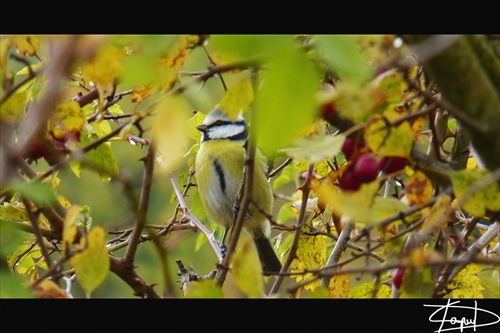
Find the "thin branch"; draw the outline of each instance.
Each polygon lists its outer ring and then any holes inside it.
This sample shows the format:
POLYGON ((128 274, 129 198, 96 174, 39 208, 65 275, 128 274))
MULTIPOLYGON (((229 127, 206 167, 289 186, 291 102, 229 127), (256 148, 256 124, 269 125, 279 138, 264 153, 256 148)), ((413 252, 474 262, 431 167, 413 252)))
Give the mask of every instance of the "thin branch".
POLYGON ((41 250, 44 259, 47 264, 49 269, 52 268, 53 264, 50 257, 49 253, 45 245, 43 240, 43 236, 39 225, 37 217, 30 207, 30 203, 26 198, 21 198, 30 221, 39 246, 41 250))
POLYGON ((291 158, 287 158, 282 164, 275 169, 271 171, 268 175, 268 178, 270 178, 274 176, 280 171, 292 162, 294 160, 291 158))
MULTIPOLYGON (((346 247, 349 240, 350 236, 355 224, 352 222, 348 222, 344 227, 341 232, 333 250, 332 251, 325 265, 325 266, 329 266, 333 264, 338 262, 342 253, 346 247)), ((330 276, 323 276, 321 279, 321 285, 327 287, 329 286, 331 278, 330 276)))
POLYGON ((4 105, 3 104, 7 99, 24 85, 34 78, 42 72, 42 70, 41 70, 34 72, 30 69, 29 74, 27 77, 20 81, 14 86, 7 90, 0 100, 0 105, 4 105))
POLYGON ((214 251, 216 254, 219 261, 223 259, 222 253, 213 233, 210 231, 191 213, 186 204, 182 193, 173 174, 171 174, 170 179, 179 202, 179 209, 183 212, 184 216, 190 220, 207 238, 214 251))
POLYGON ((130 242, 124 255, 123 260, 131 264, 133 264, 142 231, 146 222, 147 211, 149 205, 151 189, 153 181, 153 175, 155 156, 155 150, 154 145, 149 145, 145 159, 145 168, 144 173, 139 204, 136 212, 136 216, 134 224, 134 229, 130 237, 130 242))
MULTIPOLYGON (((444 287, 455 278, 458 273, 468 264, 473 261, 481 251, 483 249, 495 238, 500 230, 500 223, 494 221, 488 228, 486 232, 475 242, 470 246, 466 252, 460 255, 455 263, 450 266, 455 268, 448 274, 443 274, 439 280, 438 291, 443 290, 444 287)), ((453 261, 453 258, 449 259, 453 261)))
POLYGON ((281 273, 287 271, 291 263, 295 257, 298 246, 299 239, 301 234, 301 228, 307 222, 306 216, 306 212, 309 194, 310 192, 310 184, 312 179, 312 175, 314 170, 314 164, 310 164, 308 170, 308 174, 306 178, 302 187, 302 191, 303 193, 301 205, 298 218, 297 228, 294 233, 294 237, 287 256, 280 272, 270 291, 270 295, 277 293, 277 292, 281 285, 285 276, 281 273))

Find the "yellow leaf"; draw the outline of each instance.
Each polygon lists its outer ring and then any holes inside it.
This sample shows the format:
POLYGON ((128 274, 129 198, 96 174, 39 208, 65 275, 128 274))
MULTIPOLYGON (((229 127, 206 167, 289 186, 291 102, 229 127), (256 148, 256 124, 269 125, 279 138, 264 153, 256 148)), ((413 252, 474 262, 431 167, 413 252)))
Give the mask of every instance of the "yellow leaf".
POLYGON ((451 179, 455 196, 463 209, 469 214, 479 218, 484 216, 486 213, 486 209, 493 211, 500 211, 500 188, 499 183, 491 180, 491 174, 487 169, 473 170, 466 170, 455 171, 450 174, 451 179), (490 184, 484 188, 483 184, 490 184), (478 190, 474 190, 476 186, 478 190))
POLYGON ((214 280, 210 279, 204 279, 197 281, 192 281, 186 288, 184 292, 184 298, 223 298, 223 296, 221 288, 214 280))
MULTIPOLYGON (((372 298, 374 297, 373 293, 375 288, 373 282, 367 282, 358 285, 349 290, 347 298, 372 298)), ((391 288, 385 284, 381 284, 378 288, 375 298, 390 298, 391 288)))
POLYGON ((73 101, 61 104, 59 104, 49 122, 49 129, 54 137, 55 138, 61 140, 65 140, 70 137, 79 138, 80 133, 84 128, 86 120, 83 111, 77 102, 73 101))
POLYGON ((12 42, 10 37, 4 36, 0 36, 0 67, 3 68, 8 50, 9 50, 12 45, 12 42))
POLYGON ((477 162, 474 157, 469 157, 467 160, 466 169, 469 170, 475 169, 477 166, 477 162))
POLYGON ((13 40, 14 43, 21 54, 26 55, 32 56, 35 55, 39 45, 39 42, 37 37, 33 35, 17 35, 13 40))
POLYGON ((192 48, 198 41, 198 37, 195 35, 179 35, 173 42, 166 54, 159 59, 157 66, 159 72, 162 78, 160 84, 160 90, 162 93, 170 90, 177 80, 179 71, 183 65, 187 54, 188 49, 192 48))
POLYGON ((81 251, 71 257, 70 262, 75 269, 76 277, 86 294, 87 298, 89 298, 91 293, 103 282, 109 272, 110 262, 105 239, 105 233, 103 227, 97 226, 91 230, 87 237, 82 237, 80 244, 76 246, 76 249, 81 251))
POLYGON ((349 291, 350 287, 350 283, 349 278, 347 274, 337 274, 339 275, 334 275, 331 279, 328 288, 330 298, 347 298, 349 291))
POLYGON ((419 207, 423 207, 432 198, 433 194, 433 189, 432 184, 422 171, 417 171, 411 175, 408 180, 405 188, 408 200, 410 205, 416 204, 419 207))
POLYGON ((78 229, 76 223, 79 215, 82 210, 81 206, 77 205, 72 205, 67 211, 64 223, 63 232, 63 254, 66 254, 68 249, 69 245, 73 244, 74 241, 77 234, 78 229))
POLYGON ((57 284, 50 280, 44 279, 34 288, 35 297, 45 299, 60 299, 69 298, 65 291, 62 290, 57 284))
POLYGON ((264 282, 262 272, 262 268, 256 248, 253 239, 250 237, 246 237, 243 241, 237 252, 232 256, 231 260, 230 269, 234 276, 236 283, 240 289, 242 291, 251 298, 259 298, 263 297, 264 289, 264 282))
POLYGON ((188 138, 188 122, 190 111, 187 102, 179 96, 166 96, 160 103, 157 108, 158 112, 155 119, 153 127, 155 141, 158 146, 160 155, 162 155, 161 171, 168 174, 174 170, 179 164, 184 155, 187 150, 188 138))
POLYGON ((378 181, 367 183, 363 183, 357 191, 353 192, 347 192, 339 191, 337 188, 324 184, 318 187, 318 192, 322 201, 328 203, 336 216, 344 216, 353 220, 357 220, 365 222, 376 222, 377 218, 373 213, 374 198, 379 189, 379 185, 378 181))
POLYGON ((123 62, 127 56, 125 48, 111 45, 99 50, 95 57, 83 66, 82 67, 82 74, 85 82, 92 82, 95 86, 99 87, 103 90, 111 90, 114 84, 119 77, 122 71, 124 66, 123 62))
POLYGON ((227 90, 222 99, 220 105, 220 107, 224 114, 227 114, 232 122, 236 122, 237 116, 249 110, 253 103, 254 97, 253 89, 249 78, 245 78, 227 90))
MULTIPOLYGON (((298 247, 296 253, 296 258, 290 263, 290 269, 292 273, 302 273, 306 270, 311 270, 319 268, 325 264, 326 260, 326 243, 323 235, 313 236, 301 234, 299 238, 298 247)), ((295 277, 297 282, 304 280, 307 280, 313 277, 313 273, 299 274, 295 277)), ((305 289, 313 290, 320 285, 320 280, 315 280, 315 281, 304 286, 305 289)))
POLYGON ((0 120, 3 124, 3 122, 15 122, 19 121, 24 118, 25 114, 25 108, 24 108, 26 101, 27 95, 26 91, 21 93, 16 93, 12 95, 4 102, 0 104, 0 120))
MULTIPOLYGON (((379 116, 375 116, 369 123, 364 133, 364 139, 370 149, 384 156, 389 156, 408 157, 414 142, 414 136, 409 122, 404 122, 396 127, 392 126, 388 127, 385 121, 379 116)), ((383 116, 390 121, 394 119, 398 116, 396 112, 386 112, 383 116)))
POLYGON ((132 102, 137 102, 141 101, 145 99, 154 93, 157 89, 157 85, 153 84, 150 85, 140 84, 133 88, 132 97, 132 102))
POLYGON ((476 275, 482 270, 480 266, 474 263, 470 263, 461 270, 448 286, 449 289, 453 289, 451 293, 445 297, 450 298, 484 298, 484 297, 481 291, 485 288, 481 284, 478 276, 476 275))
POLYGON ((15 221, 29 221, 29 218, 25 208, 22 204, 15 203, 9 204, 11 203, 4 202, 0 207, 0 218, 3 219, 15 221))
POLYGON ((436 230, 440 228, 445 227, 450 220, 454 211, 451 205, 451 197, 448 195, 440 196, 431 208, 427 213, 423 212, 426 216, 425 220, 420 230, 420 234, 425 235, 431 234, 436 230))
POLYGON ((333 94, 333 102, 341 117, 351 119, 357 123, 361 123, 367 121, 374 113, 377 109, 385 100, 385 94, 382 93, 376 88, 371 85, 360 85, 351 81, 347 80, 338 83, 333 94))

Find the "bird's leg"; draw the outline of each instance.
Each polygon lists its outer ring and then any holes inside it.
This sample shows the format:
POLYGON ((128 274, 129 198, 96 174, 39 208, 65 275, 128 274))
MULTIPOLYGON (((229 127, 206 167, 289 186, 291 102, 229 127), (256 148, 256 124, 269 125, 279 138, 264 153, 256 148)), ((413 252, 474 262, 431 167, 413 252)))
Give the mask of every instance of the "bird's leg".
POLYGON ((226 228, 223 234, 219 245, 221 252, 223 258, 225 258, 227 250, 227 248, 225 244, 225 241, 229 228, 226 228))

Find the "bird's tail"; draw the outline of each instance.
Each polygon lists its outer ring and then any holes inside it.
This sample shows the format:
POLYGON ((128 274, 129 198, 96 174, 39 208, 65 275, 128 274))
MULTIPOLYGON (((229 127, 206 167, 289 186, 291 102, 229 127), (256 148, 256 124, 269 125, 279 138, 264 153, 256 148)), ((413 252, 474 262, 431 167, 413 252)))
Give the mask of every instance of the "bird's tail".
POLYGON ((263 269, 265 275, 276 273, 280 271, 282 266, 280 261, 269 238, 254 238, 255 243, 263 269))

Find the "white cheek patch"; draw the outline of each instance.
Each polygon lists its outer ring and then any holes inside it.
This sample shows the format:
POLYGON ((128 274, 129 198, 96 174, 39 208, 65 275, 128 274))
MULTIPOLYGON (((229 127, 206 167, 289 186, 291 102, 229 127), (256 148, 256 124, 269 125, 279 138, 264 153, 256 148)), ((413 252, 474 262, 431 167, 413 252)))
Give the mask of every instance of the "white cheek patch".
POLYGON ((215 126, 209 129, 208 133, 208 137, 211 139, 219 139, 230 138, 237 135, 242 133, 245 131, 245 127, 239 124, 226 124, 222 126, 215 126))

